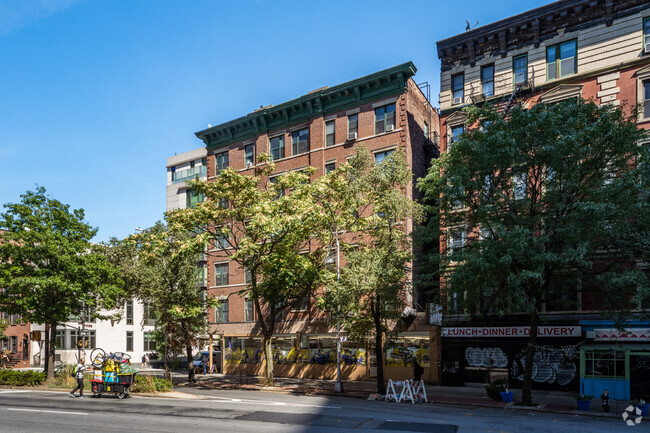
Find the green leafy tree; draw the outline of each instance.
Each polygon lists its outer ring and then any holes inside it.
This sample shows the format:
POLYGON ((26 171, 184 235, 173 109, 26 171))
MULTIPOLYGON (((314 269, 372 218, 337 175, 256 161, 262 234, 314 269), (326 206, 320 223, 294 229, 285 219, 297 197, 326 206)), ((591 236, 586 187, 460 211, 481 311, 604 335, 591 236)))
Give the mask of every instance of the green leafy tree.
POLYGON ((627 118, 621 110, 576 100, 551 105, 537 104, 529 109, 513 108, 505 119, 492 107, 468 109, 467 125, 471 126, 430 169, 428 175, 418 183, 436 217, 423 229, 428 237, 441 237, 447 247, 430 259, 438 261, 441 280, 440 293, 448 313, 472 315, 523 313, 528 319, 530 330, 525 360, 522 403, 531 404, 531 379, 541 308, 559 308, 556 302, 564 301, 564 308, 575 309, 574 290, 567 290, 566 284, 581 288, 584 298, 601 299, 603 309, 617 312, 615 316, 621 320, 648 297, 648 275, 635 266, 635 260, 648 261, 650 219, 648 145, 639 145, 644 135, 636 126, 634 118, 627 118), (556 296, 550 297, 552 282, 563 278, 566 285, 555 287, 556 296))
POLYGON ((193 363, 192 345, 200 342, 208 333, 206 309, 216 305, 215 299, 208 296, 198 284, 199 270, 198 265, 201 248, 184 248, 190 236, 183 232, 172 232, 160 221, 153 226, 120 242, 113 241, 115 249, 112 258, 122 271, 122 277, 129 292, 144 303, 155 312, 158 337, 168 346, 163 349, 172 348, 173 353, 180 349, 185 349, 188 361, 188 382, 195 382, 193 363))
POLYGON ((323 303, 333 311, 339 310, 345 332, 352 340, 365 341, 368 335, 374 335, 373 346, 377 364, 377 383, 378 393, 385 393, 383 366, 385 339, 395 333, 403 311, 408 305, 409 294, 406 290, 407 268, 412 259, 410 236, 408 229, 412 223, 420 220, 422 213, 421 207, 406 196, 406 189, 413 178, 402 150, 397 150, 379 164, 373 164, 369 152, 363 148, 350 161, 351 168, 349 182, 351 193, 343 194, 358 198, 351 201, 362 207, 360 221, 354 224, 361 232, 352 248, 346 248, 347 265, 342 269, 338 290, 328 290, 323 303), (366 204, 370 206, 372 213, 365 209, 366 204))
POLYGON ((35 191, 29 191, 22 195, 20 203, 4 204, 6 211, 0 215, 0 239, 0 287, 5 289, 0 294, 0 309, 13 314, 21 314, 25 321, 46 325, 46 368, 48 380, 54 377, 54 364, 56 331, 59 323, 67 321, 70 316, 80 314, 84 304, 86 308, 111 310, 123 295, 118 271, 112 266, 90 241, 97 231, 84 221, 83 209, 72 210, 66 205, 48 196, 44 188, 40 187, 35 191))
POLYGON ((176 232, 189 232, 197 234, 187 242, 187 248, 209 245, 210 254, 230 260, 249 272, 250 281, 242 291, 253 303, 257 323, 261 331, 265 365, 264 378, 268 384, 273 385, 273 367, 272 340, 277 322, 277 316, 284 310, 301 302, 305 297, 310 296, 323 281, 326 275, 324 271, 324 249, 311 243, 318 235, 319 213, 308 177, 314 170, 310 167, 301 172, 291 172, 272 178, 276 166, 263 154, 259 160, 267 163, 252 176, 242 175, 232 168, 221 171, 216 180, 208 182, 194 181, 190 183, 194 191, 205 196, 206 200, 193 208, 178 210, 168 214, 169 226, 176 232), (212 249, 217 246, 221 247, 216 251, 212 249))

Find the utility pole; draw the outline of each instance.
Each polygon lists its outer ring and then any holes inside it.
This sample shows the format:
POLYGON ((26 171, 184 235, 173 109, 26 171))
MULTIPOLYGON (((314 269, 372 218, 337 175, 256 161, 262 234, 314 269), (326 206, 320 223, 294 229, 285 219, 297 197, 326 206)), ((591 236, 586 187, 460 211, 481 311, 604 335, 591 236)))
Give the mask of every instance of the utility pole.
POLYGON ((82 304, 81 325, 81 340, 82 342, 79 354, 79 362, 81 359, 81 351, 83 351, 85 356, 85 342, 86 338, 85 323, 85 300, 82 300, 82 304))

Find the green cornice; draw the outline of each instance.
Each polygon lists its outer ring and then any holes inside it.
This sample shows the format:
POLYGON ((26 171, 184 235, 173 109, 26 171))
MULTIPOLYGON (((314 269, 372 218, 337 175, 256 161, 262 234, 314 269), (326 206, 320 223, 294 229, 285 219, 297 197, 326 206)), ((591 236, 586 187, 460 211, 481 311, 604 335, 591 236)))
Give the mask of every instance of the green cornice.
POLYGON ((262 108, 237 119, 195 133, 195 135, 204 142, 208 150, 229 145, 236 142, 248 139, 267 132, 292 126, 299 123, 308 121, 313 118, 337 112, 375 100, 400 94, 405 92, 407 88, 407 82, 416 72, 416 67, 411 61, 346 83, 332 87, 328 87, 311 92, 296 99, 274 106, 262 108))

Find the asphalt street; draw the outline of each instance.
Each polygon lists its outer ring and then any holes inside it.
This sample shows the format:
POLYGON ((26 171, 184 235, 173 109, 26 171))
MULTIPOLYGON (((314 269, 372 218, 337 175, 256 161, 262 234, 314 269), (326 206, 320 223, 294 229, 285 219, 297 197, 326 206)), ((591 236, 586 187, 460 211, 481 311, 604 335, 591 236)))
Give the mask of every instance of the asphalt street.
POLYGON ((469 432, 507 433, 524 432, 587 432, 650 431, 650 422, 629 428, 621 419, 608 419, 497 409, 474 409, 470 410, 426 405, 397 404, 336 397, 312 397, 250 391, 217 391, 198 399, 182 399, 135 397, 123 400, 112 398, 69 398, 67 393, 52 391, 0 390, 0 432, 7 432, 172 432, 205 432, 209 431, 246 433, 279 432, 373 432, 400 431, 442 433, 469 432))

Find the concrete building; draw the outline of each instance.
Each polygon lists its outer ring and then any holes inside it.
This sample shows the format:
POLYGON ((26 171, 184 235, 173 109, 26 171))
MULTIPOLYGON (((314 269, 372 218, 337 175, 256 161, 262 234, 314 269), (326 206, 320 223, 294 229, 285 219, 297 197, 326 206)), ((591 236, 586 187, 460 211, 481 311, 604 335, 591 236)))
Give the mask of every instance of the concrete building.
POLYGON ((205 147, 200 148, 167 158, 167 183, 166 206, 167 211, 186 208, 199 201, 202 201, 202 197, 192 193, 191 189, 187 186, 186 181, 196 179, 207 180, 207 152, 205 147))
MULTIPOLYGON (((438 114, 413 78, 417 68, 410 62, 332 87, 324 87, 282 104, 263 107, 245 116, 195 133, 207 146, 207 180, 214 179, 220 170, 230 166, 245 174, 253 172, 257 156, 264 151, 270 153, 276 164, 278 174, 311 166, 317 170, 314 176, 320 176, 346 162, 346 158, 354 154, 358 146, 366 146, 378 162, 399 147, 404 151, 415 178, 424 175, 431 159, 437 156, 438 114)), ((224 373, 253 375, 260 373, 261 345, 251 302, 238 293, 246 286, 246 273, 224 255, 213 249, 208 259, 207 274, 209 293, 221 299, 222 305, 218 310, 209 312, 212 333, 220 335, 224 349, 224 373)), ((336 346, 335 330, 329 325, 327 316, 308 300, 298 308, 283 312, 274 343, 274 348, 280 361, 275 364, 275 375, 320 378, 335 378, 336 346)), ((430 345, 432 329, 425 319, 425 298, 415 287, 412 299, 413 316, 395 345, 410 347, 422 361, 425 381, 437 376, 435 364, 428 361, 437 357, 435 345, 430 345)), ((373 359, 368 360, 366 344, 347 342, 343 344, 343 379, 369 379, 374 373, 373 359)), ((404 366, 403 357, 399 360, 389 355, 397 348, 390 347, 386 375, 393 378, 412 376, 412 368, 404 366)), ((413 199, 416 193, 414 187, 406 192, 413 199)))
MULTIPOLYGON (((514 103, 527 107, 542 101, 550 103, 576 97, 602 104, 625 105, 628 113, 635 104, 641 104, 638 123, 641 128, 650 129, 650 4, 645 0, 562 0, 456 35, 436 43, 441 65, 440 124, 442 153, 465 128, 465 113, 460 109, 471 104, 493 103, 505 110, 514 103)), ((547 326, 540 336, 534 387, 566 388, 597 396, 605 389, 609 389, 613 398, 629 399, 631 395, 639 395, 640 387, 650 385, 650 363, 650 322, 629 322, 627 332, 619 333, 612 322, 604 320, 599 313, 600 300, 589 297, 577 288, 572 295, 576 303, 568 303, 566 308, 543 304, 542 319, 547 326)), ((467 382, 484 382, 487 368, 492 367, 510 377, 511 384, 517 384, 523 371, 522 356, 526 343, 525 330, 511 331, 520 324, 515 316, 477 322, 459 320, 442 339, 442 384, 457 385, 467 382)))

